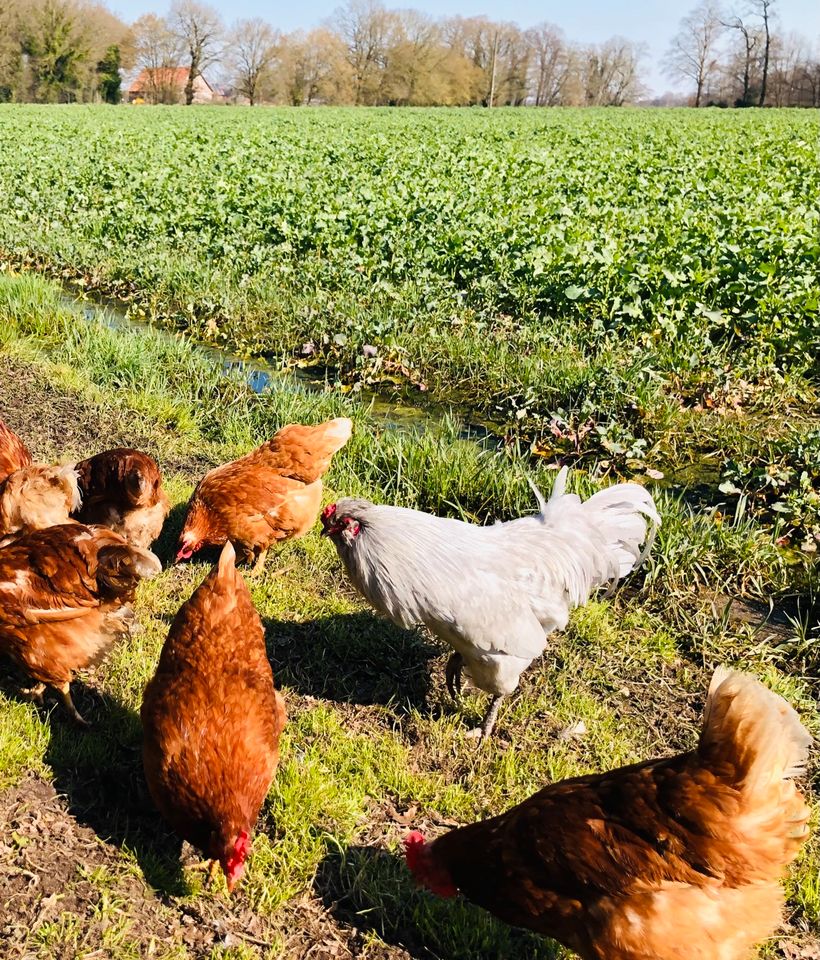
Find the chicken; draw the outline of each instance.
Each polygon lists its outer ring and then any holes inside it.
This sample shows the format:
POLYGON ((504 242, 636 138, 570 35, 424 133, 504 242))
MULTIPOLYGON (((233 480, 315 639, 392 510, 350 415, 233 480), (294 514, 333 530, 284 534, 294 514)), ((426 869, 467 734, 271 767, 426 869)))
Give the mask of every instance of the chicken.
POLYGON ((119 448, 100 453, 76 464, 82 501, 81 507, 73 513, 74 518, 85 524, 104 524, 119 533, 134 546, 148 548, 159 536, 171 505, 162 485, 162 477, 156 461, 149 455, 131 448, 119 448))
POLYGON ((262 625, 242 576, 236 571, 234 548, 227 542, 215 567, 177 614, 162 651, 156 673, 145 689, 141 713, 144 730, 143 756, 146 779, 153 800, 165 819, 181 837, 201 849, 212 862, 212 874, 222 865, 230 892, 241 877, 251 845, 250 836, 279 761, 279 738, 285 723, 284 703, 274 687, 272 671, 267 658, 262 625))
POLYGON ((127 633, 134 614, 129 603, 140 580, 154 577, 162 570, 158 558, 148 551, 131 547, 122 537, 104 527, 88 527, 76 523, 59 525, 22 536, 0 550, 0 652, 8 655, 34 678, 36 685, 24 693, 41 702, 46 684, 59 692, 72 718, 84 724, 72 701, 69 684, 75 672, 98 660, 113 640, 127 633))
POLYGON ((447 832, 427 845, 418 831, 405 838, 407 863, 418 882, 445 898, 460 893, 504 921, 555 938, 587 960, 746 960, 755 944, 772 934, 780 921, 784 897, 779 879, 808 835, 808 808, 791 778, 803 773, 810 739, 792 708, 756 680, 743 674, 718 668, 711 682, 699 745, 689 753, 552 784, 498 817, 447 832))
POLYGON ((30 464, 11 473, 0 486, 0 536, 26 533, 69 522, 70 514, 79 509, 81 501, 77 474, 72 464, 58 465, 30 464))
POLYGON ((268 549, 274 543, 303 536, 315 522, 321 505, 322 491, 321 478, 328 468, 332 457, 351 437, 352 423, 348 418, 338 418, 313 427, 294 424, 281 428, 273 438, 242 458, 213 469, 200 481, 191 498, 178 546, 177 561, 189 558, 204 545, 219 546, 230 540, 246 562, 256 561, 253 574, 261 572, 268 549))
POLYGON ((29 465, 33 460, 23 441, 0 419, 0 485, 9 474, 24 467, 29 465))
POLYGON ((565 628, 571 609, 585 602, 593 590, 625 576, 644 559, 660 519, 651 496, 639 485, 625 482, 603 490, 584 502, 575 494, 565 494, 566 467, 558 475, 548 504, 538 494, 540 514, 484 527, 401 508, 348 499, 327 506, 322 515, 323 535, 331 537, 355 587, 377 610, 404 628, 422 624, 455 649, 447 665, 447 686, 454 699, 460 691, 462 666, 466 666, 474 684, 493 697, 480 729, 470 733, 482 739, 491 735, 502 698, 516 690, 521 673, 543 652, 549 633, 565 628), (655 525, 648 533, 647 518, 655 525))

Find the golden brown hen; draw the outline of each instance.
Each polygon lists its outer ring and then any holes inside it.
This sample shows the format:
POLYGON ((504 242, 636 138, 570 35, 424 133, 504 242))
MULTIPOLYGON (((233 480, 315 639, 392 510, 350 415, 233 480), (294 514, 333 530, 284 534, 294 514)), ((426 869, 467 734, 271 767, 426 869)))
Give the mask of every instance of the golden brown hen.
POLYGON ((74 523, 52 527, 22 536, 0 550, 0 652, 8 655, 32 676, 37 684, 26 693, 41 702, 46 684, 59 692, 72 718, 84 724, 71 699, 70 682, 75 672, 98 660, 117 637, 127 633, 133 616, 129 603, 140 580, 156 576, 162 568, 154 553, 129 546, 123 538, 104 527, 88 527, 74 523))
POLYGON ((348 418, 338 418, 313 427, 294 424, 282 428, 274 437, 246 456, 211 470, 200 482, 192 495, 178 545, 177 561, 188 558, 203 546, 220 546, 227 541, 232 542, 244 561, 256 561, 253 573, 261 572, 269 547, 275 543, 303 536, 316 521, 321 504, 323 475, 329 467, 332 457, 351 437, 352 423, 348 418))
POLYGON ((501 816, 451 831, 427 844, 418 832, 405 838, 407 863, 419 882, 444 897, 458 892, 503 920, 555 938, 587 960, 747 960, 754 945, 771 934, 780 921, 784 896, 779 879, 808 835, 809 810, 791 778, 803 772, 810 739, 793 709, 752 677, 719 668, 711 683, 699 746, 688 754, 552 784, 501 816))
POLYGON ((98 523, 111 527, 134 546, 148 548, 159 536, 171 505, 162 485, 162 477, 157 463, 150 455, 131 448, 117 448, 100 453, 76 464, 82 501, 81 507, 72 514, 75 519, 86 524, 98 523))
POLYGON ((32 462, 32 457, 22 440, 0 419, 0 485, 8 475, 17 470, 28 465, 32 462))
POLYGON ((266 655, 263 629, 242 576, 235 568, 235 552, 229 542, 223 549, 218 564, 178 612, 165 643, 155 675, 145 689, 141 713, 144 730, 143 756, 146 780, 156 806, 175 831, 225 870, 229 892, 242 875, 251 844, 250 837, 279 760, 279 737, 286 721, 283 700, 274 687, 272 671, 266 655))
POLYGON ((30 464, 11 473, 0 486, 0 536, 18 535, 69 522, 70 514, 79 508, 81 501, 76 470, 72 464, 61 465, 30 464))

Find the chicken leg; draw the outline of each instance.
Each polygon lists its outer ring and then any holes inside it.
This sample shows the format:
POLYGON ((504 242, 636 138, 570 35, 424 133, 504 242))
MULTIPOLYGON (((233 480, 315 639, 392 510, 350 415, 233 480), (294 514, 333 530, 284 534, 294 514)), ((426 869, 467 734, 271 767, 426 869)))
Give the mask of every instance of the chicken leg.
POLYGON ((463 658, 461 654, 457 652, 453 652, 447 662, 445 676, 447 688, 453 700, 458 701, 461 696, 462 678, 463 658))
POLYGON ((259 577, 263 572, 268 550, 266 549, 260 551, 257 556, 253 567, 248 575, 252 577, 259 577))
POLYGON ((477 739, 479 744, 488 739, 491 735, 494 728, 501 703, 504 698, 502 694, 493 697, 480 727, 469 731, 467 736, 474 739, 477 739))
POLYGON ((70 682, 66 681, 62 686, 56 688, 60 695, 66 708, 72 719, 80 726, 86 728, 91 727, 90 723, 83 718, 77 710, 73 702, 70 691, 70 682))
POLYGON ((44 693, 46 686, 44 682, 39 682, 29 688, 21 688, 19 692, 21 697, 34 702, 41 706, 44 704, 44 693))

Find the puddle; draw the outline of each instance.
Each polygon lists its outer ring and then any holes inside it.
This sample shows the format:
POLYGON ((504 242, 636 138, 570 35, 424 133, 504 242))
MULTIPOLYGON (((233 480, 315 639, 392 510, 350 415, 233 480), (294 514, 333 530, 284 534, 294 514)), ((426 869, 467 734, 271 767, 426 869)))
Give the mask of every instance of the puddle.
MULTIPOLYGON (((363 388, 354 390, 348 396, 385 427, 418 433, 450 416, 461 423, 460 437, 477 442, 501 443, 500 433, 491 424, 470 422, 466 411, 457 406, 433 403, 413 404, 405 396, 389 398, 376 391, 363 388)), ((284 368, 260 359, 248 359, 224 350, 185 338, 195 352, 223 371, 225 375, 240 374, 253 392, 261 396, 270 388, 321 393, 334 389, 334 370, 320 366, 284 368)), ((90 298, 87 291, 69 285, 61 303, 68 309, 79 314, 89 323, 98 323, 115 330, 152 334, 163 339, 178 341, 182 336, 145 321, 130 317, 126 303, 103 297, 90 298)))

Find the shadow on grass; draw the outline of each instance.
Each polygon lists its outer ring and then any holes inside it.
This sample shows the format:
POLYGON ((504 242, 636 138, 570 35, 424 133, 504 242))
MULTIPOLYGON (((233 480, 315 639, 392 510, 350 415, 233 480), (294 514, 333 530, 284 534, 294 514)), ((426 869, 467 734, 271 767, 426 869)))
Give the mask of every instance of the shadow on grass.
POLYGON ((161 892, 181 896, 189 892, 180 864, 181 841, 167 828, 152 803, 143 775, 141 748, 141 728, 138 715, 108 694, 104 695, 75 681, 72 685, 72 697, 81 715, 92 724, 90 729, 80 729, 71 722, 60 704, 50 711, 51 738, 44 760, 53 769, 55 790, 66 797, 68 810, 79 822, 90 827, 102 839, 133 852, 149 884, 161 892))
POLYGON ((165 520, 160 536, 150 549, 159 557, 164 569, 174 564, 179 536, 183 526, 187 507, 187 502, 174 505, 165 520))
POLYGON ((509 927, 494 919, 491 915, 461 898, 441 899, 416 888, 401 857, 378 847, 353 846, 343 850, 332 850, 320 863, 314 883, 315 893, 339 922, 366 931, 373 931, 386 943, 402 947, 414 958, 446 957, 450 960, 496 960, 515 957, 519 960, 556 960, 560 949, 554 942, 525 931, 509 927))
POLYGON ((393 704, 400 713, 424 707, 430 688, 430 661, 440 653, 417 631, 403 630, 369 612, 327 616, 307 622, 293 622, 266 618, 264 622, 268 654, 277 682, 301 694, 356 704, 393 704))

